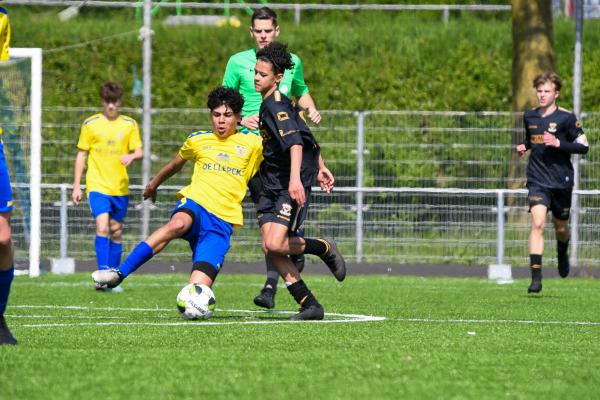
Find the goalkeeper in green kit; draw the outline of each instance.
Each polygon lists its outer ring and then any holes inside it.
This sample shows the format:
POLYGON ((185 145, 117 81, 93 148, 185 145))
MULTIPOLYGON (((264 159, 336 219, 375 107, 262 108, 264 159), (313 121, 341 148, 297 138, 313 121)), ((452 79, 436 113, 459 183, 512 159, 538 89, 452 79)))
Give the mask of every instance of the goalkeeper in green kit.
MULTIPOLYGON (((279 36, 280 30, 277 21, 277 15, 271 8, 263 7, 255 10, 251 18, 250 36, 256 41, 256 47, 233 55, 228 61, 223 80, 223 86, 238 90, 244 98, 241 125, 251 130, 257 130, 259 125, 259 111, 262 101, 261 94, 255 91, 254 81, 255 67, 257 61, 256 52, 270 44, 279 36)), ((295 97, 299 106, 306 111, 307 116, 313 123, 318 124, 322 119, 309 92, 308 87, 304 81, 302 65, 300 58, 292 53, 293 68, 285 71, 279 87, 280 92, 290 98, 295 97)), ((274 308, 274 300, 279 274, 276 268, 266 258, 267 268, 267 279, 261 292, 254 300, 255 305, 266 308, 274 308)), ((261 189, 261 183, 258 174, 248 183, 253 202, 257 204, 261 189)), ((304 264, 304 255, 295 255, 291 257, 298 270, 302 271, 304 264)), ((294 233, 299 236, 303 235, 302 227, 294 233)))

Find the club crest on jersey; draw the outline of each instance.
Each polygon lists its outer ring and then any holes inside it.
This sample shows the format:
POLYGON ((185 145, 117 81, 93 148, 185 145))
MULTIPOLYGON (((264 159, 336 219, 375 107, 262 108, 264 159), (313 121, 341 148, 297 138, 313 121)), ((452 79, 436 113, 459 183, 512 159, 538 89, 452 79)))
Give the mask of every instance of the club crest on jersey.
POLYGON ((283 203, 282 206, 280 213, 281 215, 289 217, 291 216, 291 212, 292 208, 290 204, 287 203, 283 203))
POLYGON ((244 156, 246 154, 246 150, 247 150, 246 146, 237 145, 236 148, 236 154, 240 156, 244 156))
POLYGON ((557 123, 555 122, 550 122, 548 126, 548 132, 551 133, 556 133, 557 129, 557 123))
POLYGON ((217 155, 217 159, 218 161, 229 162, 230 157, 229 156, 228 154, 224 153, 218 153, 217 155))
POLYGON ((277 117, 279 121, 284 121, 289 119, 288 113, 284 111, 277 113, 277 117))

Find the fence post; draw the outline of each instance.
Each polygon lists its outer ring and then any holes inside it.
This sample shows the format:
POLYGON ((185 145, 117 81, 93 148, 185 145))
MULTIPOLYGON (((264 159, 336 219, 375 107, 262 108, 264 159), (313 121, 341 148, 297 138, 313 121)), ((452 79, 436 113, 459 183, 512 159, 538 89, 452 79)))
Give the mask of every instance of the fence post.
MULTIPOLYGON (((581 102, 582 68, 582 47, 583 11, 583 1, 575 1, 575 16, 576 24, 574 50, 573 73, 573 111, 577 118, 581 118, 581 102)), ((578 191, 580 187, 580 171, 579 167, 580 159, 579 155, 573 155, 572 158, 574 173, 573 191, 571 208, 570 239, 570 262, 573 267, 578 266, 579 225, 579 198, 578 191)))
POLYGON ((68 201, 67 192, 69 185, 67 184, 61 184, 60 188, 60 253, 59 258, 51 258, 50 261, 51 272, 57 274, 71 274, 75 272, 75 264, 74 259, 68 257, 68 201))
POLYGON ((60 187, 61 194, 60 213, 60 258, 65 260, 68 256, 68 213, 67 188, 67 184, 61 184, 60 187))
POLYGON ((301 9, 299 4, 295 4, 294 7, 294 23, 297 27, 298 26, 300 25, 301 13, 301 9))
POLYGON ((499 190, 497 194, 497 209, 498 207, 497 216, 497 251, 496 260, 498 265, 503 264, 504 252, 504 245, 505 247, 504 238, 504 200, 503 191, 499 190))
POLYGON ((364 122, 366 113, 360 110, 357 114, 357 150, 356 148, 357 158, 356 185, 357 186, 356 201, 356 250, 356 259, 357 263, 362 262, 363 250, 363 204, 364 168, 364 122))
MULTIPOLYGON (((143 118, 142 122, 143 144, 142 175, 142 185, 144 186, 150 181, 151 165, 151 136, 152 124, 151 120, 152 116, 151 104, 152 64, 152 17, 151 13, 152 7, 152 0, 144 0, 143 9, 143 18, 144 24, 140 31, 140 35, 143 40, 143 47, 142 51, 143 63, 143 118)), ((141 240, 144 240, 148 236, 149 230, 150 209, 148 201, 142 201, 141 240)))
POLYGON ((497 190, 497 237, 496 264, 490 264, 488 267, 488 279, 493 280, 500 284, 513 283, 511 265, 509 264, 504 264, 504 247, 505 243, 504 238, 505 234, 504 229, 504 216, 505 212, 504 207, 504 190, 497 190))
POLYGON ((444 7, 443 10, 443 20, 444 24, 447 24, 449 21, 449 17, 450 11, 448 7, 444 7))

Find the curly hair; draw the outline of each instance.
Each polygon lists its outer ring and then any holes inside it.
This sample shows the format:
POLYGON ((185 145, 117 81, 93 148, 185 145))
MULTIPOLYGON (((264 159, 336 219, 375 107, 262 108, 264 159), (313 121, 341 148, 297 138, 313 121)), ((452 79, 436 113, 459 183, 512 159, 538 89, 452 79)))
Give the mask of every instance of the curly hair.
POLYGON ((291 59, 291 55, 287 48, 287 44, 277 42, 273 42, 256 52, 257 60, 261 60, 272 64, 275 74, 282 73, 286 70, 293 68, 294 64, 291 59))
POLYGON ((231 109, 235 114, 239 114, 242 109, 244 104, 244 100, 241 94, 237 90, 220 86, 210 92, 208 96, 207 106, 211 111, 223 105, 231 109))

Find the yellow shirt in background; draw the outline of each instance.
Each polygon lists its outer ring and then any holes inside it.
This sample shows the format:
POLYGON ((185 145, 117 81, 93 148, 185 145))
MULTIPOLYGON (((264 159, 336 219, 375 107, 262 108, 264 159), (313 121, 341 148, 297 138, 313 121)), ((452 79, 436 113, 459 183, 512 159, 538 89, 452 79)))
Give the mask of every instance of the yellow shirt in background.
POLYGON ((11 34, 11 30, 9 20, 8 13, 5 8, 0 7, 0 61, 5 61, 9 60, 9 47, 11 34))
POLYGON ((134 119, 121 115, 113 121, 108 120, 103 114, 99 113, 86 119, 82 125, 79 140, 77 147, 81 150, 88 151, 86 179, 86 193, 97 192, 112 196, 123 196, 129 194, 129 180, 126 168, 120 161, 121 156, 125 155, 138 148, 142 147, 138 125, 134 119))
POLYGON ((183 159, 195 161, 191 184, 185 187, 178 193, 178 197, 190 198, 221 219, 234 225, 243 226, 243 217, 241 203, 246 194, 248 181, 256 174, 262 161, 262 140, 259 135, 251 131, 243 130, 223 139, 209 131, 201 131, 190 134, 178 153, 183 159))

